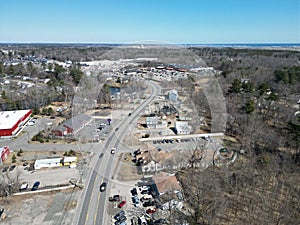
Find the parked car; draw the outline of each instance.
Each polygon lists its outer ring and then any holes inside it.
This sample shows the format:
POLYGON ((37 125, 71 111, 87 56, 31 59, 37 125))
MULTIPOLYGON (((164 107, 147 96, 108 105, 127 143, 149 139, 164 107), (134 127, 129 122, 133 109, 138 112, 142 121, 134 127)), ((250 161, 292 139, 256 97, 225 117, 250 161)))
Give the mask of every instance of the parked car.
POLYGON ((35 191, 38 190, 39 186, 40 186, 40 182, 38 181, 36 182, 35 182, 31 189, 31 191, 35 191))
POLYGON ((121 211, 114 216, 115 221, 116 220, 119 220, 120 217, 124 215, 125 215, 125 211, 121 210, 123 211, 121 211))
POLYGON ((150 208, 146 210, 146 213, 151 214, 157 211, 157 209, 155 208, 152 209, 150 208))
POLYGON ((4 166, 3 170, 2 168, 2 173, 4 173, 8 171, 9 167, 8 166, 4 166))
POLYGON ((114 195, 113 197, 109 197, 109 201, 113 202, 116 201, 121 201, 121 196, 119 195, 114 195))
POLYGON ((131 190, 131 194, 134 196, 135 196, 139 193, 137 193, 137 190, 138 189, 134 188, 131 190))
POLYGON ((101 184, 100 187, 100 191, 103 192, 106 190, 107 183, 105 182, 101 184))
POLYGON ((150 190, 150 187, 148 186, 144 186, 140 187, 140 189, 141 191, 146 190, 148 190, 146 191, 150 190))
POLYGON ((126 202, 124 199, 123 201, 122 201, 118 204, 118 208, 121 208, 125 206, 126 202))
POLYGON ((115 225, 127 225, 127 223, 125 221, 127 220, 126 216, 122 216, 122 218, 119 218, 123 220, 119 220, 115 221, 115 225))
POLYGON ((0 208, 0 219, 1 217, 4 212, 4 208, 0 208))
POLYGON ((143 207, 154 206, 155 204, 156 203, 152 202, 148 201, 150 202, 145 202, 143 203, 143 207))
POLYGON ((141 199, 142 202, 146 202, 151 200, 152 199, 150 195, 148 196, 143 196, 141 199))
POLYGON ((12 165, 11 167, 10 165, 9 171, 13 171, 15 169, 16 165, 12 165))
POLYGON ((26 124, 29 126, 34 126, 35 124, 35 122, 34 121, 30 121, 26 124))
POLYGON ((135 197, 132 197, 132 201, 135 207, 136 206, 140 203, 140 202, 139 198, 137 196, 133 196, 135 197))
POLYGON ((149 194, 149 190, 143 190, 142 189, 141 194, 149 194))
POLYGON ((165 224, 168 222, 164 219, 159 219, 154 222, 156 224, 165 224))
POLYGON ((19 190, 19 191, 23 191, 27 190, 28 186, 28 183, 27 182, 23 182, 21 185, 20 189, 19 190))
POLYGON ((117 220, 122 223, 123 222, 127 220, 127 217, 124 215, 123 215, 117 220))

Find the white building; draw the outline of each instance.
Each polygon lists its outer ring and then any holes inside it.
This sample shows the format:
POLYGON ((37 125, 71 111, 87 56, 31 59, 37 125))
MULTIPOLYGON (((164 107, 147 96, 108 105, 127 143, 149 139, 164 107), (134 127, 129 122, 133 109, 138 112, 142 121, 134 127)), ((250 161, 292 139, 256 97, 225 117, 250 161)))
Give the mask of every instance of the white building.
POLYGON ((176 121, 175 124, 175 129, 178 135, 179 134, 190 134, 191 130, 191 125, 190 127, 187 121, 176 121))
POLYGON ((170 90, 168 94, 168 98, 170 101, 177 102, 178 97, 178 93, 175 89, 171 89, 173 90, 170 90))
POLYGON ((158 129, 164 128, 167 127, 167 122, 164 120, 160 120, 156 117, 146 117, 146 122, 147 128, 158 129))
POLYGON ((58 167, 62 166, 62 162, 61 164, 62 158, 51 158, 49 159, 42 159, 36 160, 34 165, 34 169, 38 169, 52 167, 58 167))

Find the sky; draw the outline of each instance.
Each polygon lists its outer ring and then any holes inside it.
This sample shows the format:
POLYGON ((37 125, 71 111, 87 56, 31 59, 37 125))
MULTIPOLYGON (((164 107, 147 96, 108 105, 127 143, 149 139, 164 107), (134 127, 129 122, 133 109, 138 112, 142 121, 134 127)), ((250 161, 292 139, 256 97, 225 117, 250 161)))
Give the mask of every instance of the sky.
POLYGON ((176 0, 0 0, 0 43, 84 43, 135 43, 149 41, 183 44, 183 43, 200 44, 214 43, 218 44, 227 43, 300 43, 300 0, 176 0))

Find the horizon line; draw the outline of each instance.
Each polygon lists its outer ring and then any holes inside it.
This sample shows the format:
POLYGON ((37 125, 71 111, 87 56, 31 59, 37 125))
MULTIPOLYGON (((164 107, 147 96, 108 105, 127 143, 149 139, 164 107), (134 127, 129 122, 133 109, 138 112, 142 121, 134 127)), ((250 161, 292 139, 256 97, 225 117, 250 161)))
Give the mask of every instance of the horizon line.
POLYGON ((256 45, 265 44, 295 44, 300 45, 300 42, 225 42, 221 43, 219 42, 199 43, 188 43, 190 42, 184 43, 144 43, 142 42, 138 43, 129 42, 131 43, 117 42, 0 42, 0 44, 101 44, 110 45, 108 44, 115 45, 251 45, 258 44, 256 45))

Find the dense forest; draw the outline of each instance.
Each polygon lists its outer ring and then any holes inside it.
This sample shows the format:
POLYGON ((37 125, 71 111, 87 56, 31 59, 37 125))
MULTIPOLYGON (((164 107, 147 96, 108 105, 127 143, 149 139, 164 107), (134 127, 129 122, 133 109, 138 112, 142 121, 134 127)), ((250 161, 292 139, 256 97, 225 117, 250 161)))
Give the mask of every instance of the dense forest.
MULTIPOLYGON (((299 214, 300 208, 299 202, 300 190, 299 170, 300 162, 300 114, 299 110, 300 90, 300 69, 299 64, 300 52, 249 49, 203 49, 193 49, 208 65, 222 71, 217 78, 223 89, 223 94, 226 98, 226 104, 228 115, 226 134, 237 139, 238 143, 227 143, 227 147, 235 149, 243 149, 245 153, 239 154, 237 162, 227 168, 220 168, 212 167, 204 171, 197 171, 197 169, 187 169, 176 174, 184 187, 186 198, 195 211, 189 219, 191 224, 299 224, 300 218, 299 214)), ((195 100, 199 93, 195 93, 195 100)), ((198 108, 204 107, 200 104, 198 108)))

